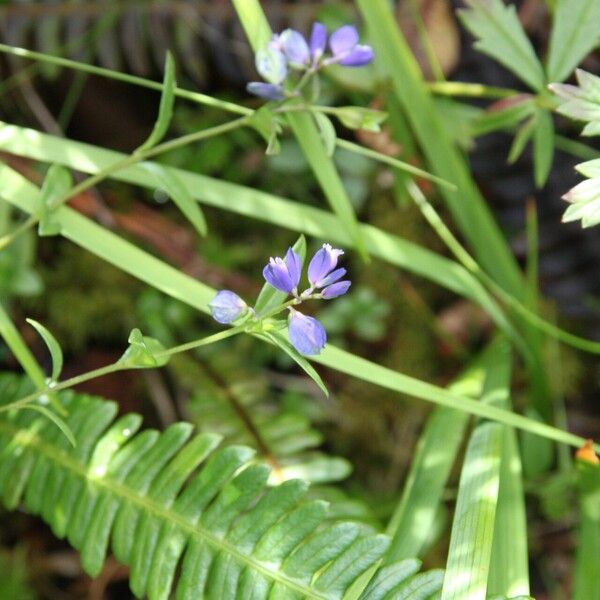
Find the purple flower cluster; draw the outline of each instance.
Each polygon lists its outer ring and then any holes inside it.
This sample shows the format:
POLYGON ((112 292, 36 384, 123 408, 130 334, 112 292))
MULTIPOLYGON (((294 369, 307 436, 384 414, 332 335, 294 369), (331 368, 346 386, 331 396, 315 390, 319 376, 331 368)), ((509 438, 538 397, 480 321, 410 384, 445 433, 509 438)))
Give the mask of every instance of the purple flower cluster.
MULTIPOLYGON (((278 290, 294 297, 292 303, 297 305, 308 299, 333 299, 346 293, 351 285, 351 281, 342 279, 346 274, 346 268, 337 268, 338 258, 344 254, 342 250, 332 248, 330 244, 325 244, 314 254, 308 266, 308 275, 309 287, 301 293, 297 292, 302 272, 302 257, 289 247, 284 258, 272 257, 262 271, 267 284, 278 290)), ((322 325, 317 319, 303 315, 288 304, 288 329, 290 342, 299 353, 306 355, 314 355, 319 353, 326 343, 327 335, 322 325)), ((230 323, 252 311, 238 295, 228 290, 222 290, 215 295, 209 305, 213 318, 221 323, 230 323)))
POLYGON ((360 67, 373 61, 373 51, 370 46, 359 44, 358 30, 352 25, 343 26, 333 32, 327 41, 327 29, 322 23, 314 22, 309 42, 297 30, 287 29, 279 34, 275 34, 267 47, 258 51, 256 55, 256 69, 266 82, 249 82, 246 89, 251 93, 270 100, 280 100, 286 97, 284 85, 290 69, 310 74, 316 73, 321 67, 334 64, 350 67, 360 67), (327 44, 331 54, 326 55, 327 44))

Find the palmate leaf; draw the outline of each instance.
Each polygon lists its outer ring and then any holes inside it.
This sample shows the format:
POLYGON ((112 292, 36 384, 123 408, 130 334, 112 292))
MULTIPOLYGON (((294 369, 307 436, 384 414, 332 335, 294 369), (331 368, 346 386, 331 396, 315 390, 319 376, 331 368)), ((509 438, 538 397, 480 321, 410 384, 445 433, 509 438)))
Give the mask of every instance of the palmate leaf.
POLYGON ((507 6, 500 0, 465 0, 469 8, 458 11, 459 16, 464 25, 477 39, 475 47, 482 52, 490 56, 507 68, 528 85, 535 90, 541 90, 545 82, 545 77, 543 69, 535 54, 534 50, 521 25, 514 6, 507 6))
MULTIPOLYGON (((162 433, 152 429, 137 433, 142 421, 138 414, 127 414, 116 419, 116 403, 66 391, 60 397, 69 414, 68 424, 77 438, 77 448, 70 448, 67 441, 32 410, 3 413, 0 422, 0 496, 9 510, 23 503, 30 512, 41 515, 58 537, 65 537, 80 551, 83 568, 93 577, 101 571, 110 540, 117 560, 130 566, 130 587, 137 597, 147 595, 150 600, 167 599, 174 590, 178 599, 341 598, 363 573, 376 566, 389 546, 389 537, 367 531, 360 524, 348 522, 327 523, 327 502, 305 499, 307 483, 295 479, 267 489, 268 467, 252 461, 253 450, 243 446, 220 446, 220 436, 206 432, 194 436, 190 423, 176 423, 162 433)), ((383 576, 375 572, 377 589, 361 594, 363 599, 428 597, 440 590, 440 573, 420 575, 392 564, 383 576), (416 596, 407 591, 415 587, 428 593, 416 596), (380 584, 392 578, 393 588, 380 584)), ((0 397, 4 404, 32 389, 29 381, 9 374, 0 377, 0 397)))

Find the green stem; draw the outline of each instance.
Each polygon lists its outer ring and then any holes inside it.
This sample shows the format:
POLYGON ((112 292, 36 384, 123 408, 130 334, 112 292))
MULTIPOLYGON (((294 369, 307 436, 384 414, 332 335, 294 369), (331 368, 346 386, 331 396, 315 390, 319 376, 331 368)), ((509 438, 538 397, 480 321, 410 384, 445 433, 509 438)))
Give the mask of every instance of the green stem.
POLYGON ((400 160, 361 146, 352 142, 338 138, 335 144, 339 147, 370 158, 382 163, 392 166, 396 169, 433 182, 441 186, 451 190, 457 190, 457 186, 450 182, 444 179, 400 160))
MULTIPOLYGON (((99 67, 63 58, 45 54, 21 48, 0 44, 0 52, 14 55, 89 73, 143 87, 160 91, 164 90, 162 83, 99 67)), ((217 99, 210 96, 176 87, 175 96, 241 115, 251 115, 254 111, 246 107, 233 103, 217 99)))
MULTIPOLYGON (((5 405, 0 406, 0 412, 4 412, 15 409, 21 408, 45 394, 49 394, 57 392, 105 375, 124 370, 135 369, 140 367, 132 367, 122 363, 116 362, 91 371, 78 375, 55 384, 51 386, 47 386, 44 380, 42 383, 42 387, 36 391, 13 402, 5 405)), ((159 359, 217 342, 242 332, 246 330, 246 324, 241 325, 198 340, 180 345, 155 354, 155 358, 159 359)), ((0 317, 0 327, 3 321, 0 317)))
POLYGON ((518 90, 489 86, 483 84, 454 81, 437 81, 435 82, 425 82, 425 86, 436 95, 453 96, 473 97, 480 98, 495 98, 499 99, 512 97, 521 94, 518 90))
POLYGON ((23 222, 12 231, 0 237, 0 251, 8 246, 18 237, 23 233, 34 227, 36 225, 38 218, 32 215, 28 219, 23 222))
POLYGON ((543 332, 575 348, 595 354, 600 354, 600 342, 595 342, 567 332, 553 325, 529 310, 519 301, 510 294, 482 269, 449 229, 435 210, 414 182, 409 182, 408 189, 410 194, 425 218, 461 264, 473 274, 499 298, 517 314, 543 332))
MULTIPOLYGON (((203 139, 216 136, 243 126, 248 123, 250 117, 242 117, 223 124, 182 136, 142 151, 135 151, 121 160, 109 165, 95 174, 83 180, 54 202, 53 208, 60 206, 70 199, 87 190, 116 172, 158 155, 203 139)), ((30 227, 40 221, 38 216, 31 216, 26 223, 30 227)))

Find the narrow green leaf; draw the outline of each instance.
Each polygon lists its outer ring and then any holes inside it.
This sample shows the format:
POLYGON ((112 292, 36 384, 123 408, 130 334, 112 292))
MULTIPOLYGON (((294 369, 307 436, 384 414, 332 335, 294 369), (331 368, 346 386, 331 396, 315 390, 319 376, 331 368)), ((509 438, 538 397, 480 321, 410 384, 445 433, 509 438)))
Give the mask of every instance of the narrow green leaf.
POLYGON ((337 136, 335 128, 327 115, 319 112, 313 112, 312 115, 319 130, 328 157, 332 157, 335 151, 337 136))
POLYGON ((600 598, 600 579, 598 575, 598 557, 600 557, 600 466, 578 460, 578 492, 580 519, 578 530, 578 540, 575 565, 573 600, 595 600, 600 598))
POLYGON ((379 132, 381 123, 389 116, 385 112, 367 108, 355 106, 345 106, 343 107, 337 107, 331 110, 331 113, 335 115, 343 125, 350 129, 361 129, 374 132, 379 132))
POLYGON ((27 318, 26 320, 38 333, 42 338, 46 345, 50 353, 52 361, 52 366, 51 381, 57 381, 62 371, 63 365, 63 354, 60 345, 56 339, 46 327, 33 319, 27 318))
POLYGON ((317 385, 328 398, 329 393, 320 376, 304 356, 301 355, 288 341, 283 335, 277 332, 268 332, 263 335, 281 349, 297 363, 317 385))
POLYGON ((153 147, 161 141, 165 135, 169 127, 172 117, 175 98, 176 81, 175 74, 175 63, 171 53, 167 50, 164 72, 163 88, 159 108, 158 116, 151 134, 143 144, 137 148, 136 152, 147 150, 153 147))
POLYGON ((266 155, 274 155, 280 153, 280 145, 278 137, 282 131, 282 126, 279 118, 268 105, 264 105, 253 113, 248 122, 249 126, 253 127, 263 138, 267 144, 266 155))
POLYGON ((522 477, 521 460, 514 430, 504 427, 502 458, 498 499, 494 528, 494 537, 487 590, 488 595, 498 594, 503 597, 528 596, 530 592, 529 580, 527 533, 527 522, 522 477))
POLYGON ((32 403, 23 406, 23 409, 33 410, 43 415, 55 424, 73 447, 77 446, 76 440, 71 430, 65 421, 51 410, 41 405, 32 403))
MULTIPOLYGON (((135 277, 204 313, 208 313, 208 304, 216 291, 161 261, 67 207, 61 207, 58 212, 63 228, 64 237, 135 277)), ((313 360, 352 376, 397 392, 484 417, 567 444, 579 446, 584 442, 581 437, 542 423, 537 423, 519 414, 485 405, 459 395, 453 394, 442 388, 387 368, 329 345, 313 360)), ((3 196, 10 202, 31 213, 37 205, 39 190, 23 177, 5 165, 0 165, 0 177, 3 183, 3 196)), ((438 268, 446 270, 450 286, 463 271, 453 269, 454 262, 442 262, 438 268)), ((384 246, 390 242, 376 236, 384 246)), ((364 228, 369 232, 373 233, 373 228, 364 228)))
POLYGON ((43 183, 41 193, 39 198, 38 211, 39 222, 38 231, 40 236, 48 236, 55 235, 60 233, 60 224, 55 218, 54 212, 58 201, 67 194, 72 186, 72 179, 68 170, 62 166, 53 164, 49 168, 43 183))
POLYGON ((520 122, 535 113, 535 104, 533 98, 526 96, 520 101, 503 108, 496 110, 489 110, 484 112, 477 118, 473 120, 471 127, 471 132, 473 136, 478 136, 500 130, 513 128, 520 122))
MULTIPOLYGON (((386 565, 415 556, 420 556, 430 536, 436 513, 441 502, 446 483, 463 439, 464 433, 469 417, 463 412, 444 407, 437 407, 429 417, 424 430, 419 440, 400 500, 386 530, 393 540, 385 558, 386 565)), ((479 396, 483 389, 486 369, 496 357, 489 351, 476 361, 448 387, 451 392, 473 398, 479 396)))
POLYGON ((532 137, 536 123, 535 117, 531 117, 524 122, 519 128, 514 138, 509 151, 507 162, 510 164, 514 164, 521 155, 526 145, 532 137))
MULTIPOLYGON (((204 203, 248 217, 257 218, 277 226, 308 234, 322 240, 339 243, 342 247, 352 244, 352 240, 338 219, 328 212, 256 190, 176 169, 175 173, 191 194, 204 203), (235 196, 236 203, 229 201, 235 196)), ((497 304, 474 277, 461 266, 456 263, 417 245, 368 225, 361 225, 361 232, 371 253, 397 266, 431 280, 452 291, 472 299, 482 305, 500 327, 510 335, 512 327, 497 304)), ((0 128, 0 146, 9 152, 43 161, 50 159, 64 163, 77 170, 94 174, 99 170, 124 158, 123 154, 92 146, 43 134, 33 130, 3 124, 0 128)), ((127 248, 128 262, 113 261, 121 268, 157 287, 159 280, 155 274, 157 261, 152 260, 154 268, 141 270, 131 262, 131 244, 124 244, 120 237, 107 235, 107 248, 96 239, 92 243, 83 235, 79 235, 77 227, 87 229, 78 217, 67 212, 70 217, 60 217, 71 221, 69 238, 74 236, 90 251, 111 258, 110 246, 127 248)), ((23 208, 23 201, 18 197, 26 195, 37 197, 37 189, 4 165, 3 170, 6 183, 4 194, 11 203, 23 208)), ((179 280, 177 284, 166 283, 159 288, 170 294, 183 290, 180 298, 196 307, 198 294, 188 289, 188 278, 179 273, 175 277, 179 280)), ((143 169, 134 167, 113 173, 115 179, 144 186, 154 186, 143 169)))
MULTIPOLYGON (((442 593, 441 600, 485 600, 494 534, 494 526, 498 496, 503 440, 503 427, 497 423, 483 421, 476 426, 469 441, 461 474, 442 593)), ((506 341, 498 337, 493 344, 495 361, 488 363, 482 401, 483 405, 502 406, 508 404, 510 375, 510 353, 506 341)))
MULTIPOLYGON (((289 295, 278 290, 266 282, 262 288, 258 296, 253 309, 260 315, 264 315, 278 306, 282 304, 289 295)), ((306 239, 302 234, 291 247, 301 257, 301 264, 304 264, 306 257, 306 239)), ((281 254, 285 255, 285 252, 281 254)))
POLYGON ((154 178, 157 186, 165 191, 200 235, 204 236, 207 232, 207 226, 205 218, 199 204, 190 194, 187 187, 183 185, 172 169, 163 166, 156 163, 144 162, 140 166, 148 171, 154 178))
POLYGON ((600 3, 596 0, 557 0, 553 20, 547 65, 547 75, 549 81, 558 82, 565 80, 579 63, 600 43, 600 3))
POLYGON ((143 336, 140 330, 136 328, 131 331, 128 341, 130 345, 117 363, 127 368, 151 368, 164 366, 169 361, 169 356, 160 354, 165 352, 165 347, 157 340, 147 336, 143 336))
POLYGON ((463 24, 477 39, 475 46, 478 50, 490 56, 499 62, 536 91, 543 89, 545 82, 545 77, 543 69, 535 54, 534 50, 521 25, 514 5, 506 5, 500 0, 465 0, 469 8, 459 10, 458 14, 463 24))
POLYGON ((430 169, 436 174, 456 185, 461 193, 445 189, 441 191, 450 211, 462 234, 472 247, 478 261, 487 272, 493 273, 498 282, 516 297, 521 297, 523 289, 521 276, 514 258, 484 199, 476 186, 463 156, 452 144, 448 137, 446 127, 425 84, 422 74, 411 50, 399 29, 396 19, 387 0, 357 0, 357 4, 370 32, 370 39, 375 51, 375 63, 380 66, 383 78, 388 78, 418 143, 422 149, 430 169))
POLYGON ((538 109, 536 116, 536 122, 533 135, 534 178, 537 187, 540 188, 545 184, 552 164, 554 152, 554 128, 551 114, 547 110, 538 109))

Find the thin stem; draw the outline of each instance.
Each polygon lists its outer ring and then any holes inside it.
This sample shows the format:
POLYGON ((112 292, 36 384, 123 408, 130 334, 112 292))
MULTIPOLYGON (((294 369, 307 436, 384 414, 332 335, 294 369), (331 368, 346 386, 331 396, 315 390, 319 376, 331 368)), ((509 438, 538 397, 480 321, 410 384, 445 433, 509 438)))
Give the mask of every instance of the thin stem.
MULTIPOLYGON (((160 91, 164 90, 162 83, 103 68, 72 60, 40 53, 26 49, 0 44, 0 52, 19 56, 97 75, 139 86, 160 91)), ((217 99, 210 96, 176 87, 174 92, 176 96, 202 104, 210 106, 241 115, 251 115, 254 111, 246 107, 233 103, 217 99)))
POLYGON ((0 251, 8 246, 23 233, 34 227, 38 221, 38 217, 31 215, 28 219, 23 222, 12 231, 0 237, 0 251))
MULTIPOLYGON (((145 150, 135 152, 101 170, 97 173, 85 179, 71 189, 61 197, 55 201, 52 208, 56 208, 65 203, 70 199, 87 190, 116 172, 155 156, 194 142, 221 134, 238 128, 247 124, 249 117, 242 117, 223 124, 179 137, 145 150)), ((33 214, 27 221, 29 227, 39 222, 39 216, 33 214)))
POLYGON ((428 222, 462 265, 479 278, 482 283, 515 312, 540 330, 575 348, 595 354, 600 354, 600 342, 595 342, 567 332, 553 325, 529 310, 509 293, 481 268, 475 260, 462 245, 449 229, 413 181, 408 183, 409 193, 428 222))
POLYGON ((434 82, 425 82, 426 87, 435 94, 449 96, 457 96, 483 98, 496 98, 498 99, 507 98, 521 94, 518 90, 513 89, 489 86, 483 84, 454 81, 438 81, 434 82))

